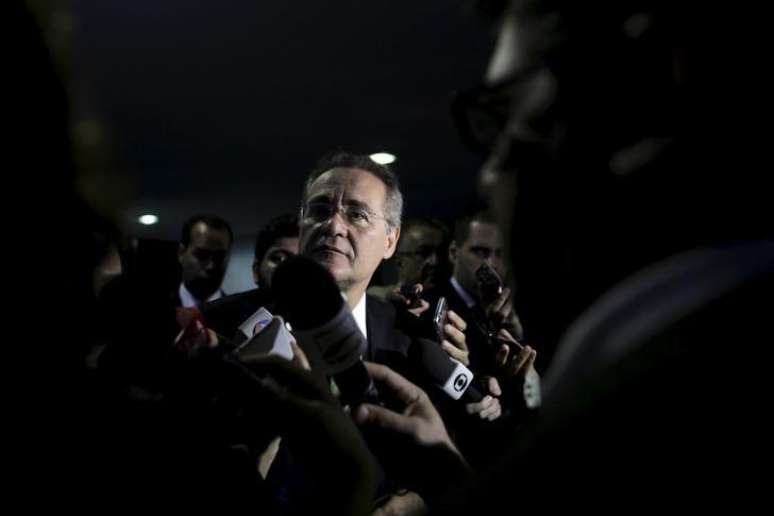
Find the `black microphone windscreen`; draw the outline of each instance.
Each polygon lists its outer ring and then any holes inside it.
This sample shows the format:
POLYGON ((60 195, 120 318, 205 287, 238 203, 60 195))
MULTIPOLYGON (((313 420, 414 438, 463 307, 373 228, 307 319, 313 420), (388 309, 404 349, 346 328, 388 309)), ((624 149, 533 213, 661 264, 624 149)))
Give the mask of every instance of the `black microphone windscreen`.
POLYGON ((412 343, 411 351, 417 354, 417 358, 424 370, 429 375, 431 379, 437 383, 443 384, 449 376, 453 373, 456 364, 452 361, 443 349, 436 343, 427 339, 419 338, 412 343))
POLYGON ((278 266, 274 273, 272 283, 272 293, 276 303, 277 312, 287 319, 294 329, 303 330, 319 327, 336 316, 344 302, 340 292, 331 274, 322 266, 310 259, 302 256, 295 256, 287 259, 278 266))
POLYGON ((438 343, 424 338, 414 339, 411 347, 411 351, 419 362, 422 368, 432 381, 451 397, 456 400, 462 398, 467 402, 479 402, 484 397, 471 384, 474 377, 473 373, 462 364, 451 359, 438 343))

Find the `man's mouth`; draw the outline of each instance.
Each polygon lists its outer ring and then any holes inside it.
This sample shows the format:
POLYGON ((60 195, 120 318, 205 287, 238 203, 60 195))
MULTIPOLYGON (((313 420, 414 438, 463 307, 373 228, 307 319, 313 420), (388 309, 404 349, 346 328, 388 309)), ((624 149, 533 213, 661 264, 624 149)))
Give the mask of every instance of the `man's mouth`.
POLYGON ((343 251, 333 246, 325 245, 321 245, 314 248, 313 253, 316 254, 321 254, 328 253, 341 255, 349 259, 349 255, 343 251))

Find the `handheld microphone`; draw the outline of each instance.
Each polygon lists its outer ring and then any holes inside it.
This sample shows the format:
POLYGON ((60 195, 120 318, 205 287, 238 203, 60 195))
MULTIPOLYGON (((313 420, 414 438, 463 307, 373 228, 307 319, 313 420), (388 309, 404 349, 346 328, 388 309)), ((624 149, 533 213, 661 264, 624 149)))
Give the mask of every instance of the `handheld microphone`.
POLYGON ((466 403, 480 402, 484 397, 473 383, 474 375, 466 366, 448 356, 444 350, 436 343, 427 339, 422 338, 414 340, 411 347, 412 354, 435 384, 454 400, 462 400, 466 403))
POLYGON ((327 270, 311 259, 301 256, 295 256, 284 261, 275 270, 272 283, 272 293, 276 303, 276 310, 291 324, 299 345, 307 354, 314 367, 322 367, 324 373, 333 377, 341 393, 342 403, 353 405, 365 402, 378 403, 378 393, 362 361, 367 348, 367 343, 333 278, 327 270))
POLYGON ((495 269, 486 263, 482 263, 480 267, 475 272, 475 276, 480 288, 482 300, 487 304, 495 300, 503 291, 504 285, 503 281, 495 269))

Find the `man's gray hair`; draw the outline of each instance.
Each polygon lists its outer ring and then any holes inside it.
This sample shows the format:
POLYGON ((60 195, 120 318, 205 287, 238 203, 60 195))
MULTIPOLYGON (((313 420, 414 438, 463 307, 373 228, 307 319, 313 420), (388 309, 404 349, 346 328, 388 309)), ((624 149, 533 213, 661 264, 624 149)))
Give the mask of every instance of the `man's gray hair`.
POLYGON ((364 170, 371 173, 381 180, 386 187, 385 216, 388 231, 394 229, 400 229, 403 207, 403 197, 401 192, 397 175, 387 166, 376 163, 367 156, 341 152, 337 152, 321 158, 306 180, 303 196, 303 202, 306 203, 310 187, 324 173, 335 168, 348 168, 364 170))

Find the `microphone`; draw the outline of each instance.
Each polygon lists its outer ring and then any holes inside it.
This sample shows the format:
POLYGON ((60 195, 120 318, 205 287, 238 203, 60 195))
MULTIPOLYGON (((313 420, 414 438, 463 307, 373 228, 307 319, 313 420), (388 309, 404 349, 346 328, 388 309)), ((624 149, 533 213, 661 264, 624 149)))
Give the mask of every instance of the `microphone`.
POLYGON ((281 314, 291 324, 298 343, 307 354, 314 367, 321 367, 325 374, 333 377, 340 391, 343 405, 356 405, 364 402, 378 403, 378 393, 362 361, 367 348, 367 342, 330 273, 315 261, 302 256, 295 256, 285 260, 275 270, 271 286, 277 313, 281 314))
POLYGON ((495 269, 486 263, 482 263, 480 267, 475 272, 475 276, 479 286, 482 299, 485 304, 493 302, 503 291, 504 285, 503 281, 495 269))
POLYGON ((480 402, 484 397, 478 389, 473 385, 474 375, 466 366, 448 356, 444 350, 436 343, 428 339, 420 338, 412 342, 411 351, 414 357, 419 363, 421 367, 438 387, 455 400, 462 400, 466 403, 480 402))

